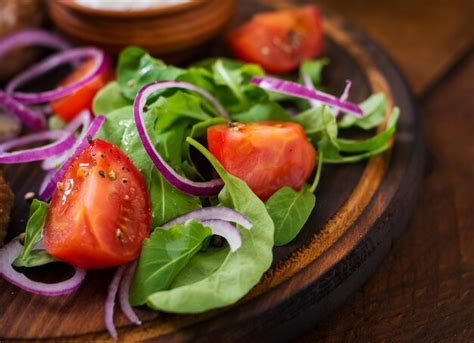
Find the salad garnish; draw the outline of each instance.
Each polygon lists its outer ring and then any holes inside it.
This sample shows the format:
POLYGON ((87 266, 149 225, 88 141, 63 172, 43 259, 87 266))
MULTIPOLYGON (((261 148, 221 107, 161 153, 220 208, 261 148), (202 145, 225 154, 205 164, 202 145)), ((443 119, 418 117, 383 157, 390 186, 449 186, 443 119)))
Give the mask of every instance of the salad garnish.
MULTIPOLYGON (((261 15, 229 36, 232 48, 242 58, 249 56, 269 70, 284 73, 300 66, 299 78, 280 79, 266 75, 260 66, 224 58, 208 59, 184 69, 168 65, 135 46, 121 51, 116 68, 116 80, 111 81, 110 59, 98 48, 76 48, 56 53, 14 78, 0 94, 0 106, 35 132, 0 143, 0 164, 39 161, 46 174, 41 186, 39 198, 32 201, 24 242, 14 239, 0 250, 0 276, 23 289, 36 294, 53 296, 69 294, 77 289, 85 279, 87 269, 116 268, 105 303, 105 324, 112 337, 118 338, 113 318, 117 296, 122 311, 133 324, 142 324, 132 306, 145 305, 154 310, 176 313, 198 313, 236 303, 252 289, 271 266, 274 246, 287 245, 296 238, 316 206, 316 192, 326 163, 354 163, 391 149, 400 109, 394 108, 384 128, 364 139, 341 138, 346 129, 370 131, 383 123, 387 112, 387 102, 384 94, 374 94, 359 104, 348 100, 352 82, 348 79, 340 98, 321 91, 322 70, 329 59, 305 60, 321 50, 322 36, 312 37, 321 31, 319 13, 313 5, 299 9, 261 15), (63 261, 75 267, 75 275, 70 279, 53 285, 30 280, 12 267, 34 267, 63 261), (17 87, 63 63, 71 63, 75 70, 52 90, 36 93, 19 92, 17 87), (244 49, 255 25, 264 25, 257 54, 244 49), (53 141, 43 146, 10 152, 25 145, 53 141), (293 29, 297 18, 303 18, 302 31, 296 35, 293 29), (283 40, 273 46, 268 38, 272 32, 283 40), (286 26, 280 29, 271 23, 284 18, 286 26), (281 66, 271 62, 275 56, 283 62, 281 66), (224 244, 217 244, 215 236, 224 237, 224 244), (46 120, 49 110, 55 113, 46 120)), ((26 30, 0 41, 0 55, 17 44, 37 44, 61 50, 68 48, 69 43, 44 31, 26 30)))

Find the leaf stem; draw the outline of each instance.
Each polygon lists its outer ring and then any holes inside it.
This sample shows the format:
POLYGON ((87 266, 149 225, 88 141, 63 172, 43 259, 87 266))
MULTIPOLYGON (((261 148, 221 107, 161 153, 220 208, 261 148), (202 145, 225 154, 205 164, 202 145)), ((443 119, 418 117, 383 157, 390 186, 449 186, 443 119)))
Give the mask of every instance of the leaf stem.
POLYGON ((322 150, 319 154, 318 159, 317 169, 315 178, 310 188, 309 189, 310 192, 314 193, 318 185, 320 180, 323 162, 323 153, 322 150))

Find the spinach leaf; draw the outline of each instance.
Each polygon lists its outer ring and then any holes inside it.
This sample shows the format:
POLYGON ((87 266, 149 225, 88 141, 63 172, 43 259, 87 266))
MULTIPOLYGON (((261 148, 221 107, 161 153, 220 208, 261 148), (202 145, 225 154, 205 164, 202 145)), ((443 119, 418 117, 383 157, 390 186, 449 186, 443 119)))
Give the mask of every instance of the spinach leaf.
POLYGON ((121 52, 117 66, 117 81, 123 95, 128 99, 133 101, 138 90, 145 85, 151 82, 163 80, 174 80, 179 76, 185 72, 185 70, 175 67, 167 65, 160 60, 153 58, 145 51, 137 47, 128 47, 121 52))
POLYGON ((337 147, 338 126, 335 118, 328 106, 323 106, 312 108, 294 117, 294 119, 304 127, 306 133, 310 135, 327 136, 333 144, 337 147))
POLYGON ((193 139, 188 138, 187 142, 197 148, 208 159, 224 181, 225 187, 219 196, 222 206, 231 207, 247 216, 253 222, 253 228, 249 230, 240 230, 243 242, 241 248, 233 253, 226 247, 218 250, 210 249, 205 252, 200 252, 193 257, 188 265, 198 265, 202 268, 191 269, 185 268, 177 275, 169 290, 157 292, 147 298, 147 305, 154 309, 178 313, 197 313, 235 303, 241 298, 258 282, 265 271, 270 267, 272 259, 273 234, 274 228, 273 223, 266 210, 264 205, 248 187, 243 181, 229 174, 225 170, 209 151, 193 139))
POLYGON ((148 297, 154 293, 167 289, 170 285, 175 277, 196 253, 200 251, 206 238, 212 235, 212 230, 195 221, 189 221, 182 225, 176 225, 168 229, 156 229, 149 238, 144 240, 142 250, 130 291, 130 303, 134 306, 142 305, 146 302, 148 297))
MULTIPOLYGON (((179 191, 173 186, 168 183, 157 170, 151 161, 148 155, 145 151, 138 135, 133 117, 133 108, 129 106, 112 112, 106 115, 106 119, 99 132, 97 137, 104 139, 115 145, 128 155, 135 165, 144 176, 150 196, 152 211, 152 227, 158 226, 177 216, 201 207, 200 199, 196 197, 190 196, 179 191)), ((159 133, 154 130, 156 116, 151 112, 145 116, 145 124, 150 135, 154 140, 162 143, 157 147, 169 164, 168 155, 172 155, 173 146, 180 146, 184 144, 183 141, 171 143, 172 138, 166 133, 159 133)), ((174 135, 181 135, 179 127, 174 135)))
POLYGON ((93 101, 92 109, 95 114, 106 114, 120 108, 127 106, 132 105, 132 101, 125 98, 122 94, 118 83, 115 81, 108 84, 97 93, 93 101))
POLYGON ((25 232, 25 239, 22 252, 15 260, 13 264, 18 267, 34 267, 57 261, 58 260, 43 250, 32 250, 40 241, 42 237, 42 232, 47 213, 49 206, 47 203, 34 199, 30 208, 30 215, 25 232))
POLYGON ((372 95, 359 105, 363 111, 364 116, 360 118, 357 118, 353 116, 346 115, 340 120, 338 124, 340 128, 346 128, 354 126, 367 130, 374 128, 380 125, 383 121, 385 116, 387 103, 386 102, 386 96, 382 93, 377 93, 372 95))
POLYGON ((284 187, 271 196, 266 203, 267 210, 274 223, 275 227, 274 239, 276 246, 281 246, 290 243, 299 233, 309 217, 315 205, 316 198, 312 192, 306 187, 303 187, 298 193, 289 187, 284 187))
POLYGON ((233 119, 240 122, 247 122, 270 121, 274 120, 277 121, 294 121, 293 119, 286 111, 282 106, 275 102, 268 100, 253 105, 248 111, 234 115, 233 114, 233 119))
POLYGON ((323 68, 329 64, 330 60, 327 58, 320 58, 322 59, 308 60, 304 61, 300 66, 299 72, 301 81, 303 79, 303 75, 308 75, 315 86, 321 84, 322 80, 322 72, 323 68))

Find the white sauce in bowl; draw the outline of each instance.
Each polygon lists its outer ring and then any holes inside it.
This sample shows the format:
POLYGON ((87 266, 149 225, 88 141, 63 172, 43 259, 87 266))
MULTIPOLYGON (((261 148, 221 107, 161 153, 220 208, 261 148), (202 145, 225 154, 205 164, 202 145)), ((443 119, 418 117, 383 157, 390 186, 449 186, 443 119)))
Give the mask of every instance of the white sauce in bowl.
POLYGON ((176 5, 190 2, 192 0, 73 0, 78 4, 82 6, 87 7, 98 9, 103 9, 120 11, 125 10, 141 10, 166 6, 172 5, 176 5))

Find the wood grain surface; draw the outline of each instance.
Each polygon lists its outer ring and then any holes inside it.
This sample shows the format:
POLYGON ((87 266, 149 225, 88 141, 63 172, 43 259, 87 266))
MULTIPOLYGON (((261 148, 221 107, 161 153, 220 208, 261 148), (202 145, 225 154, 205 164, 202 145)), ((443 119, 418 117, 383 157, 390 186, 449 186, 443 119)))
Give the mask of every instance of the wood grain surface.
MULTIPOLYGON (((339 16, 327 15, 325 25, 327 37, 325 53, 333 60, 327 75, 328 85, 333 92, 340 91, 344 78, 351 78, 354 83, 353 100, 360 101, 373 92, 384 91, 388 97, 389 104, 397 103, 402 110, 395 149, 364 163, 328 168, 323 176, 322 186, 318 191, 319 204, 302 233, 290 246, 274 249, 275 263, 259 285, 234 308, 227 308, 192 316, 179 316, 139 310, 145 324, 138 329, 128 324, 121 315, 117 316, 121 339, 128 341, 160 338, 164 341, 202 340, 223 338, 241 340, 259 337, 283 338, 293 336, 310 327, 314 321, 325 316, 359 287, 385 255, 392 242, 405 226, 410 214, 423 164, 423 141, 418 118, 415 114, 412 99, 405 83, 384 53, 361 33, 352 29, 339 16)), ((110 273, 92 272, 79 292, 67 297, 50 299, 32 296, 1 282, 0 305, 4 310, 0 315, 0 336, 4 338, 65 338, 79 341, 108 338, 102 323, 102 306, 110 273), (25 326, 24 323, 34 323, 39 312, 49 321, 25 326)), ((37 186, 38 172, 23 166, 8 169, 8 175, 19 198, 10 235, 15 235, 21 230, 27 207, 20 194, 37 186)), ((46 267, 36 275, 49 278, 59 273, 46 267)), ((216 53, 222 54, 222 45, 215 45, 216 53)))
POLYGON ((426 134, 428 158, 422 189, 411 223, 402 237, 392 248, 391 253, 371 279, 343 307, 301 338, 306 342, 474 342, 474 141, 474 100, 473 96, 474 58, 473 2, 469 0, 442 1, 396 1, 384 3, 372 0, 356 1, 322 0, 318 1, 346 17, 351 21, 371 34, 397 61, 418 95, 426 134), (403 28, 406 23, 410 30, 403 28))

